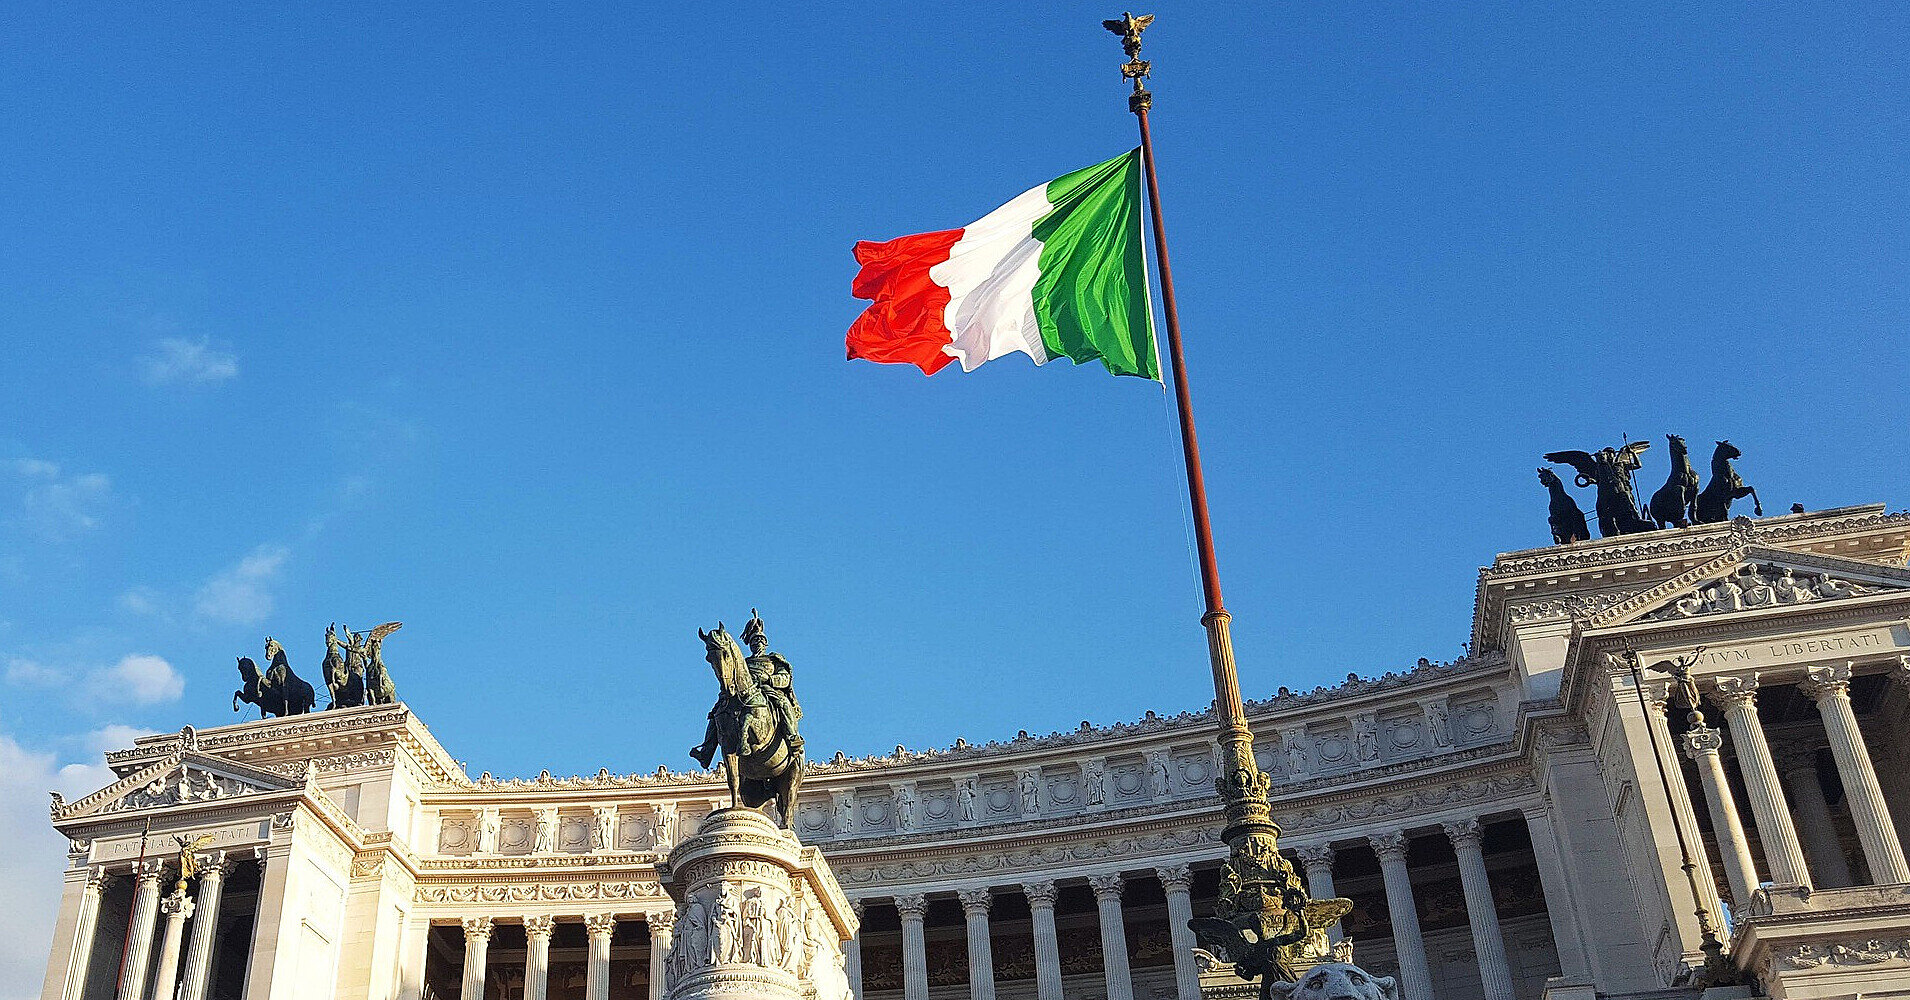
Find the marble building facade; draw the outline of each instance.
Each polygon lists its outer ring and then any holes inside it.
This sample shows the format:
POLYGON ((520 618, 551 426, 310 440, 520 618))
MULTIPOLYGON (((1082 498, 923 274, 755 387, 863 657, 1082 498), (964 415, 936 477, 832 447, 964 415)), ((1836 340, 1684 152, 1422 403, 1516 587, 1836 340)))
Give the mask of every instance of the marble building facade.
MULTIPOLYGON (((1910 515, 1866 506, 1657 532, 1502 554, 1480 572, 1468 656, 1307 692, 1281 692, 1248 706, 1286 846, 1316 895, 1348 895, 1356 905, 1340 929, 1361 965, 1399 978, 1405 1000, 1517 1000, 1679 996, 1701 957, 1696 909, 1727 919, 1731 956, 1772 997, 1910 996, 1910 568, 1910 515), (1638 688, 1614 655, 1626 649, 1648 665, 1694 652, 1708 726, 1692 727, 1662 672, 1638 688), (1678 830, 1697 846, 1697 901, 1680 866, 1678 830)), ((656 863, 724 798, 714 774, 665 772, 505 779, 468 775, 405 705, 349 709, 143 738, 107 758, 120 780, 81 800, 53 803, 52 824, 73 843, 43 995, 46 1000, 604 1000, 658 996, 674 909, 657 880, 656 863), (176 838, 185 838, 201 872, 180 890, 176 838)), ((802 841, 819 847, 861 920, 845 966, 857 996, 873 998, 1177 998, 1251 995, 1218 957, 1196 950, 1185 921, 1213 904, 1220 860, 1212 716, 1193 712, 941 749, 814 761, 793 821, 802 841)))

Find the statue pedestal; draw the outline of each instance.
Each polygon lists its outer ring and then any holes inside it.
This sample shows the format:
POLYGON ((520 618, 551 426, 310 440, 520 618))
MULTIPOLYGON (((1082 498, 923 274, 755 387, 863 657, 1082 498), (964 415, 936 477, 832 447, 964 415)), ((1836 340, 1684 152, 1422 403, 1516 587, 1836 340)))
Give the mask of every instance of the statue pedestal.
POLYGON ((658 868, 659 880, 676 904, 673 940, 665 962, 663 996, 671 1000, 805 1000, 851 1000, 841 944, 855 935, 859 922, 819 850, 804 845, 756 810, 734 808, 716 811, 702 821, 694 835, 681 841, 658 868))

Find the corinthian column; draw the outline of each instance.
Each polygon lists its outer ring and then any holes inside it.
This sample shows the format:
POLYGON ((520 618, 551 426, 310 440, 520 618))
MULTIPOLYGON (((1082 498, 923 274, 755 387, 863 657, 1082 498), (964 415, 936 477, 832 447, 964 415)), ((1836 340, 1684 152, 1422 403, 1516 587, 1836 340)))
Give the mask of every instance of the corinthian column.
POLYGON ((1756 709, 1757 673, 1717 678, 1713 697, 1722 705, 1737 752, 1752 810, 1774 884, 1811 887, 1809 872, 1779 779, 1756 709))
POLYGON ((1045 880, 1023 884, 1022 888, 1031 910, 1034 951, 1036 964, 1037 1000, 1062 1000, 1061 971, 1054 908, 1058 892, 1053 882, 1045 880))
POLYGON ((1177 1000, 1201 1000, 1198 972, 1193 953, 1197 943, 1188 922, 1193 916, 1191 902, 1191 870, 1185 863, 1155 868, 1165 892, 1174 964, 1177 1000))
POLYGON ((1092 877, 1089 881, 1097 902, 1108 1000, 1134 1000, 1132 981, 1124 924, 1121 895, 1124 881, 1119 873, 1109 873, 1092 877))
POLYGON ((1432 1000, 1430 973, 1407 864, 1409 838, 1402 830, 1368 837, 1380 861, 1401 980, 1401 992, 1404 1000, 1432 1000))
POLYGON ((1910 883, 1910 870, 1849 699, 1850 666, 1846 665, 1808 668, 1804 691, 1816 701, 1847 796, 1858 838, 1875 885, 1910 883))
POLYGON ((463 973, 459 1000, 484 1000, 488 946, 493 928, 493 919, 487 916, 462 918, 461 924, 465 934, 465 949, 463 973))
POLYGON ((89 871, 82 892, 80 907, 76 922, 74 944, 69 959, 62 1000, 79 1000, 85 988, 98 921, 98 915, 106 878, 103 869, 95 868, 89 871))
POLYGON ((1784 781, 1787 796, 1815 885, 1820 888, 1835 888, 1853 885, 1853 880, 1819 775, 1814 747, 1795 746, 1779 746, 1774 754, 1774 761, 1784 781))
POLYGON ((928 901, 923 893, 896 895, 895 904, 901 921, 905 1000, 928 1000, 928 981, 923 923, 928 901))
POLYGON ((1686 755, 1696 764, 1714 831, 1718 838, 1734 907, 1747 906, 1759 881, 1749 845, 1721 760, 1722 735, 1716 728, 1696 727, 1687 731, 1683 738, 1686 755))
POLYGON ((173 1000, 176 988, 184 925, 194 912, 194 903, 185 893, 183 883, 160 902, 160 910, 166 917, 158 965, 153 988, 153 1000, 173 1000))
POLYGON ((1477 818, 1444 824, 1444 829, 1454 848, 1458 861, 1467 914, 1471 928, 1486 1000, 1513 1000, 1512 982, 1506 956, 1502 933, 1492 895, 1482 849, 1483 830, 1477 818))
POLYGON ((210 963, 222 900, 224 879, 232 866, 222 851, 198 859, 199 881, 196 903, 196 911, 191 927, 191 935, 187 949, 179 1000, 203 1000, 210 976, 210 963))
MULTIPOLYGON (((1332 865, 1336 854, 1329 844, 1299 846, 1295 851, 1302 865, 1307 882, 1309 896, 1313 899, 1332 899, 1337 895, 1333 880, 1332 865)), ((1341 921, 1337 920, 1325 930, 1329 941, 1335 943, 1343 939, 1341 921)))
MULTIPOLYGON (((545 1000, 548 990, 549 946, 555 923, 553 915, 525 915, 523 922, 526 939, 526 953, 523 1000, 545 1000)), ((652 998, 659 996, 654 983, 662 968, 653 959, 651 972, 653 980, 652 998)))
POLYGON ((117 1000, 144 1000, 147 973, 163 874, 161 862, 148 862, 145 867, 137 871, 133 908, 129 923, 122 965, 123 973, 117 1000))
POLYGON ((992 952, 989 927, 989 911, 992 901, 992 893, 986 886, 960 891, 959 896, 965 917, 971 1000, 995 1000, 995 991, 992 952))
POLYGON ((586 973, 586 1000, 608 1000, 611 942, 616 922, 613 914, 586 914, 585 921, 588 938, 588 961, 586 973))

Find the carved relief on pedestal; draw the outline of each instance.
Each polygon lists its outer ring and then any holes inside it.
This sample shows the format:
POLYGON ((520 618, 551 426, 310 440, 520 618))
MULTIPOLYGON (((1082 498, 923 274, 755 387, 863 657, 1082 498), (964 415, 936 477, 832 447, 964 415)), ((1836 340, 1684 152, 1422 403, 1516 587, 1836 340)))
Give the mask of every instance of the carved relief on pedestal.
POLYGON ((1041 769, 1037 767, 1023 768, 1018 774, 1017 787, 1021 815, 1025 818, 1037 816, 1042 812, 1041 781, 1041 769))

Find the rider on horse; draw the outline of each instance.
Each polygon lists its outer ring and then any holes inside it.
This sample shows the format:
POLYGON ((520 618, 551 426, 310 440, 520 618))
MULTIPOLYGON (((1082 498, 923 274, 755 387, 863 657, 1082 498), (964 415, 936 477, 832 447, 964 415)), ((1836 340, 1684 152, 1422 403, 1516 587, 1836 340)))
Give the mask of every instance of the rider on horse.
MULTIPOLYGON (((803 712, 793 692, 791 664, 782 654, 769 651, 764 623, 753 608, 752 615, 741 636, 752 653, 746 659, 747 668, 758 689, 754 698, 745 700, 745 708, 769 707, 783 723, 792 754, 800 755, 804 743, 796 731, 803 712)), ((709 767, 718 749, 717 715, 723 704, 721 695, 709 714, 705 742, 691 751, 691 755, 704 767, 709 767)), ((761 748, 746 748, 746 753, 761 748)))

